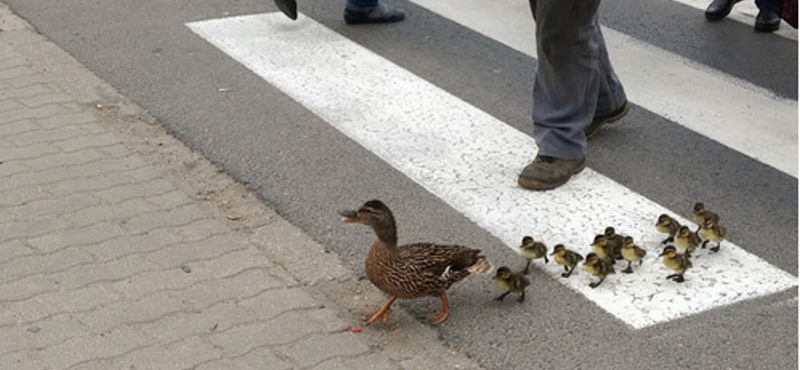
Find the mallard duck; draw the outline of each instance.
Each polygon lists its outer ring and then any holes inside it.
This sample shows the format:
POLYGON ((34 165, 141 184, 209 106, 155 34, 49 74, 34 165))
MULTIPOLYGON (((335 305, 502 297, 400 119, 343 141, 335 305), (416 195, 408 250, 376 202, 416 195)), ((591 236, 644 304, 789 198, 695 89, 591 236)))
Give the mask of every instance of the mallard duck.
POLYGON ((605 279, 607 275, 615 273, 615 270, 608 260, 602 258, 596 253, 592 252, 587 255, 583 266, 584 270, 588 272, 592 275, 597 277, 601 280, 589 284, 590 288, 595 288, 601 284, 605 279))
POLYGON ((609 226, 605 229, 603 234, 607 244, 608 248, 607 248, 611 253, 611 257, 616 260, 624 259, 621 254, 621 249, 624 244, 624 236, 617 234, 614 228, 609 226))
POLYGON ((658 219, 656 225, 656 229, 660 232, 668 235, 668 237, 661 242, 662 245, 673 241, 675 234, 681 226, 680 223, 673 218, 666 214, 661 214, 658 219))
POLYGON ((694 222, 698 224, 698 228, 694 232, 698 232, 704 223, 706 219, 712 219, 715 223, 719 223, 719 216, 715 213, 711 211, 706 209, 704 203, 700 202, 694 203, 692 217, 694 222))
POLYGON ((690 255, 695 252, 694 251, 701 243, 701 239, 696 233, 691 231, 687 226, 681 226, 674 236, 674 244, 677 246, 685 249, 687 254, 690 255))
POLYGON ((523 274, 529 274, 529 267, 533 259, 544 258, 545 263, 548 263, 549 261, 547 257, 547 249, 546 245, 540 242, 536 241, 530 236, 523 237, 521 246, 519 247, 521 256, 525 258, 527 261, 526 265, 523 271, 523 274))
POLYGON ((504 293, 495 298, 495 300, 501 301, 510 293, 520 294, 520 297, 516 301, 520 303, 524 302, 525 298, 525 288, 530 285, 530 281, 522 274, 518 273, 513 273, 507 266, 503 266, 497 269, 494 279, 495 283, 504 293))
POLYGON ((670 269, 676 272, 675 274, 668 275, 666 279, 671 279, 679 283, 684 282, 684 274, 692 265, 689 255, 685 253, 683 254, 678 253, 676 247, 671 245, 665 247, 659 257, 663 257, 663 264, 670 269))
POLYGON ((601 258, 607 261, 611 264, 615 264, 615 260, 612 258, 613 252, 611 249, 611 245, 608 244, 608 241, 603 234, 596 235, 592 244, 592 251, 596 254, 601 258))
POLYGON ((622 248, 621 253, 624 259, 628 261, 628 265, 626 269, 622 270, 623 273, 632 273, 632 262, 638 261, 641 267, 642 260, 646 254, 646 251, 634 244, 633 238, 627 235, 624 239, 625 244, 622 248))
POLYGON ((448 306, 446 291, 451 285, 474 273, 489 273, 491 266, 480 250, 457 245, 445 245, 430 243, 416 243, 397 246, 397 231, 395 219, 389 208, 379 200, 367 201, 358 211, 339 211, 343 222, 360 223, 371 227, 378 238, 372 245, 365 260, 365 269, 367 277, 377 288, 392 297, 380 310, 368 312, 373 315, 366 324, 369 325, 380 319, 384 322, 388 321, 389 309, 396 299, 413 299, 428 296, 440 297, 443 308, 436 314, 428 317, 436 325, 442 323, 448 317, 448 306))
POLYGON ((705 248, 707 243, 710 241, 716 242, 716 246, 709 249, 713 252, 718 252, 720 248, 720 242, 724 239, 726 232, 726 228, 722 226, 717 224, 714 220, 710 218, 706 218, 704 224, 703 224, 699 233, 702 238, 705 239, 702 243, 702 248, 705 248))
POLYGON ((567 278, 573 273, 574 269, 580 261, 584 259, 581 255, 573 251, 568 249, 562 244, 557 244, 551 254, 554 258, 557 264, 564 266, 565 272, 561 274, 562 277, 567 278))

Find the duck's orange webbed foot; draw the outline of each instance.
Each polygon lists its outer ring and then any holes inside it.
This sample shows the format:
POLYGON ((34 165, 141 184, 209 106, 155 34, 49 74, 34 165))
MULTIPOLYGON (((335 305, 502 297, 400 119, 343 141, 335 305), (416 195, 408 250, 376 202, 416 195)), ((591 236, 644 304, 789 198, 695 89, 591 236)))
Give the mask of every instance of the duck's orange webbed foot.
POLYGON ((448 315, 448 305, 446 295, 442 294, 441 298, 442 302, 442 308, 440 311, 433 315, 426 317, 431 320, 436 320, 431 325, 438 325, 445 321, 448 315))
POLYGON ((382 319, 383 323, 387 323, 389 319, 390 308, 396 299, 396 297, 392 297, 380 310, 373 310, 365 312, 364 315, 365 317, 371 315, 371 318, 367 321, 366 325, 368 326, 377 321, 382 319))

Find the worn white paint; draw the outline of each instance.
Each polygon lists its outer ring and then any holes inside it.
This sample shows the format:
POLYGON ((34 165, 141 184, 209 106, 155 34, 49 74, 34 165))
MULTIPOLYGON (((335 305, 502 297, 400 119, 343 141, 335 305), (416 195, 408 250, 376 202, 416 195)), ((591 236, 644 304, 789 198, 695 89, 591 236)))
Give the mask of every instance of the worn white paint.
MULTIPOLYGON (((629 100, 644 108, 795 177, 798 173, 798 105, 796 100, 782 98, 760 87, 714 70, 690 60, 663 50, 611 29, 602 27, 612 63, 626 90, 629 100)), ((486 0, 411 0, 419 5, 524 53, 536 57, 534 26, 527 1, 508 2, 496 1, 487 6, 486 0)), ((704 21, 703 15, 698 13, 698 22, 704 21)))
POLYGON ((294 23, 279 13, 273 13, 188 23, 191 29, 347 135, 514 248, 523 235, 531 235, 552 245, 562 243, 585 254, 594 235, 612 224, 622 233, 634 236, 649 252, 645 263, 632 275, 615 274, 597 289, 588 288, 590 278, 583 270, 567 280, 560 277, 561 269, 552 262, 542 268, 567 286, 581 293, 618 318, 635 328, 641 328, 747 298, 777 292, 796 285, 796 278, 732 244, 725 242, 719 254, 699 253, 684 285, 664 279, 669 272, 657 259, 659 234, 655 232, 654 221, 665 209, 588 168, 562 188, 547 192, 531 192, 519 188, 516 183, 517 172, 537 153, 536 145, 532 138, 407 71, 302 15, 294 23))

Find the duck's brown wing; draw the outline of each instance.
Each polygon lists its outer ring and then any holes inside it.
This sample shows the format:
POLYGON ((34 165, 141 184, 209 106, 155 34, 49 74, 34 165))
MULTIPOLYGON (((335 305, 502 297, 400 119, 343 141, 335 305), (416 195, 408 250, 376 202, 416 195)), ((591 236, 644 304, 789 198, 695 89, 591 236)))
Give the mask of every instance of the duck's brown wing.
POLYGON ((400 255, 402 262, 409 268, 421 272, 430 273, 438 276, 443 274, 447 270, 454 272, 459 272, 464 271, 478 262, 482 257, 479 250, 457 245, 443 245, 431 243, 415 243, 405 245, 400 247, 400 255))

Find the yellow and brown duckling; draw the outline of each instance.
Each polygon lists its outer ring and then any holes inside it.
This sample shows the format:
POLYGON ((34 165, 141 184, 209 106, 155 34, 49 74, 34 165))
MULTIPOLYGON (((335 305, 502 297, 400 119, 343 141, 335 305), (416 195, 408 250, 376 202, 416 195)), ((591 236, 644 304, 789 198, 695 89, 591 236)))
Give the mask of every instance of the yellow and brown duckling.
POLYGON ((578 263, 584 259, 581 255, 573 251, 568 249, 562 244, 557 244, 551 254, 554 258, 556 263, 563 266, 566 272, 561 274, 562 277, 567 278, 571 275, 578 263))
POLYGON ((688 226, 681 226, 674 236, 674 243, 675 245, 684 249, 688 255, 691 255, 695 250, 702 242, 700 238, 696 233, 691 231, 688 226))
POLYGON ((705 208, 704 203, 700 202, 694 203, 692 217, 694 222, 698 224, 698 229, 694 232, 698 232, 705 222, 706 219, 712 219, 714 223, 719 224, 719 216, 715 213, 705 208))
POLYGON ((658 219, 656 225, 656 229, 661 233, 667 234, 669 236, 661 242, 662 245, 673 241, 675 233, 679 230, 681 226, 679 222, 673 218, 666 214, 661 214, 658 219))
POLYGON ((614 228, 609 226, 604 231, 604 237, 608 246, 608 248, 611 252, 611 257, 616 260, 624 259, 621 254, 621 250, 624 245, 624 236, 617 234, 614 228))
POLYGON ((673 246, 670 245, 665 247, 659 257, 663 257, 663 264, 670 269, 676 272, 675 274, 668 275, 666 279, 671 279, 679 283, 684 282, 684 273, 693 266, 690 260, 690 255, 686 253, 682 254, 677 252, 677 249, 673 246))
POLYGON ((704 223, 701 228, 699 232, 700 236, 705 239, 702 243, 702 247, 705 248, 707 243, 710 241, 714 241, 717 245, 709 249, 713 252, 718 252, 720 248, 720 242, 724 239, 726 232, 726 228, 722 226, 717 224, 714 220, 710 218, 706 218, 704 223))
POLYGON ((592 275, 598 277, 600 281, 589 283, 590 288, 595 288, 601 284, 605 279, 607 275, 615 273, 615 269, 607 259, 603 259, 596 253, 592 252, 587 255, 584 263, 583 268, 592 275))
POLYGON ((505 292, 494 299, 498 301, 501 301, 510 293, 520 294, 520 297, 516 301, 520 303, 524 302, 525 298, 525 288, 530 285, 530 281, 521 273, 514 273, 507 266, 503 266, 497 269, 494 279, 495 284, 505 292))
POLYGON ((627 273, 633 273, 632 262, 638 261, 641 267, 642 260, 646 254, 645 250, 634 244, 633 238, 627 235, 624 240, 625 244, 622 248, 621 253, 624 259, 628 261, 628 265, 626 269, 625 269, 620 272, 627 273))
POLYGON ((489 262, 478 250, 457 245, 443 245, 431 243, 417 243, 397 246, 397 230, 394 216, 388 207, 378 199, 366 202, 358 211, 339 211, 343 222, 360 223, 371 227, 378 238, 372 245, 365 260, 366 277, 380 290, 392 297, 380 310, 367 312, 372 315, 366 325, 369 325, 380 319, 387 323, 389 316, 389 309, 396 299, 413 299, 428 296, 439 297, 442 302, 442 308, 437 314, 429 316, 434 325, 442 323, 448 317, 448 306, 446 292, 449 287, 473 273, 488 273, 491 269, 489 262))
POLYGON ((615 260, 612 258, 613 254, 612 246, 608 242, 603 233, 596 235, 592 244, 592 251, 596 254, 602 259, 606 260, 611 264, 615 264, 615 260))
POLYGON ((523 274, 529 274, 529 267, 533 259, 544 258, 545 263, 548 263, 549 261, 547 257, 547 249, 546 245, 540 242, 536 241, 530 236, 523 237, 521 246, 519 247, 521 256, 525 258, 527 261, 526 265, 523 271, 523 274))

